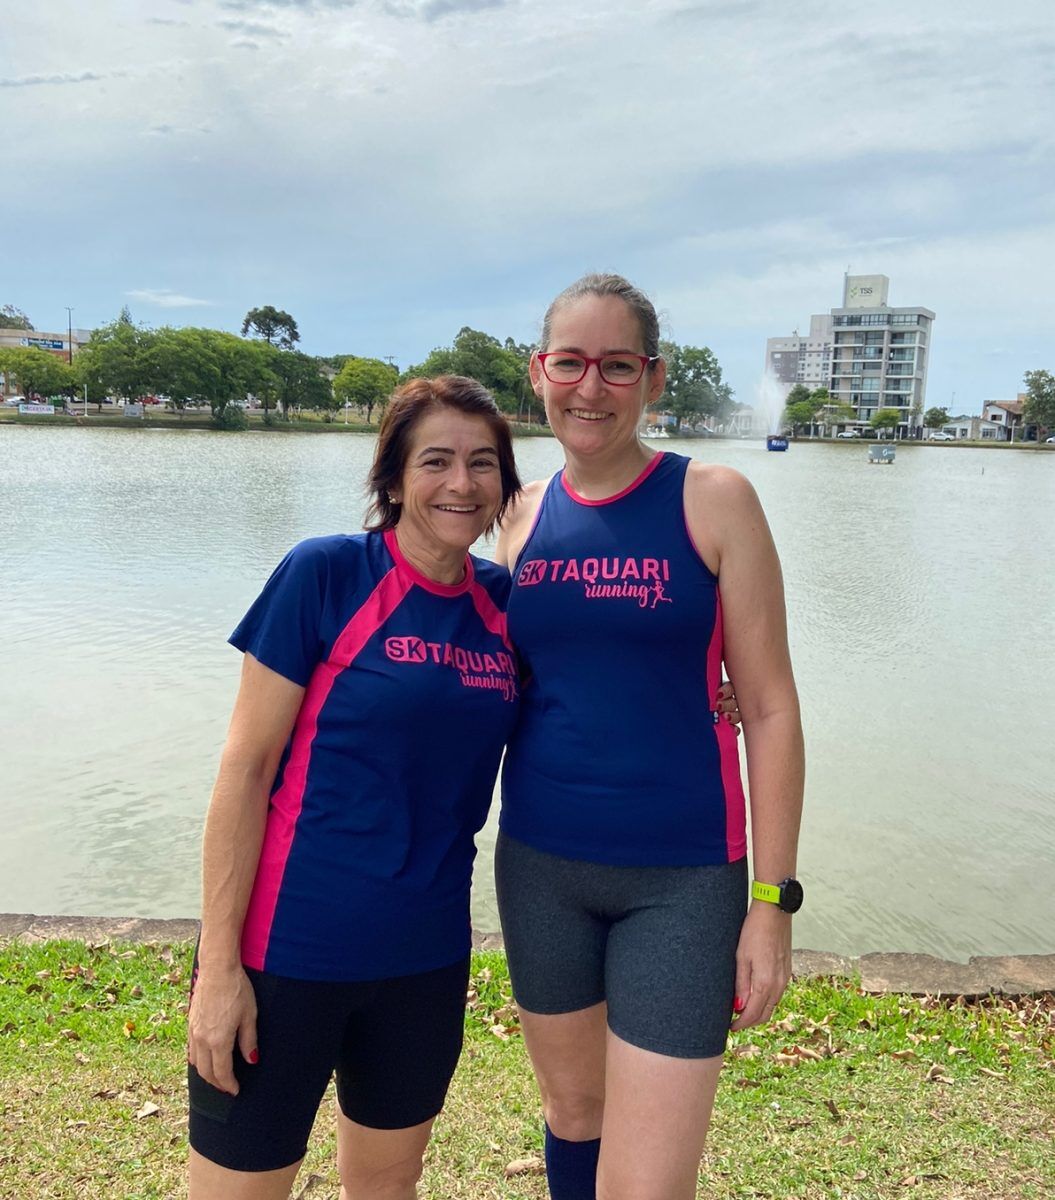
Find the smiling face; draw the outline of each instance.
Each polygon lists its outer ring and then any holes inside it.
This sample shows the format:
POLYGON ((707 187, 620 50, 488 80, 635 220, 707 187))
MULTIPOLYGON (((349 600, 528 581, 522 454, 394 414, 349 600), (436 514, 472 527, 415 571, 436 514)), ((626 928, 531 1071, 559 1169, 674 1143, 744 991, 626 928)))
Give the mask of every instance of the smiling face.
POLYGON ((428 563, 457 563, 494 520, 502 501, 502 481, 496 437, 485 419, 442 406, 422 417, 414 427, 399 488, 389 490, 392 501, 400 505, 397 533, 402 551, 420 570, 428 563))
MULTIPOLYGON (((583 380, 573 385, 554 383, 547 378, 536 355, 531 356, 530 374, 535 393, 543 400, 549 423, 556 437, 570 453, 583 455, 602 454, 633 446, 645 407, 659 398, 665 385, 665 364, 661 361, 645 371, 639 382, 631 386, 614 386, 603 381, 595 364, 590 366, 583 380)), ((619 297, 588 295, 558 307, 551 319, 548 351, 563 351, 593 358, 622 353, 645 354, 640 322, 628 304, 619 297)))

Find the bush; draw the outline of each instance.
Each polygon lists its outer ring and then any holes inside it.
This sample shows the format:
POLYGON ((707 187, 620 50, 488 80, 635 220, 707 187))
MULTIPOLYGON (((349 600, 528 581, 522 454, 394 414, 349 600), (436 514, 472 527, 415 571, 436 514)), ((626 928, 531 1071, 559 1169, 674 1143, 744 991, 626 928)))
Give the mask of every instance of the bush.
POLYGON ((216 428, 228 431, 239 431, 248 429, 249 423, 246 411, 236 404, 228 403, 220 412, 213 415, 213 423, 216 428))

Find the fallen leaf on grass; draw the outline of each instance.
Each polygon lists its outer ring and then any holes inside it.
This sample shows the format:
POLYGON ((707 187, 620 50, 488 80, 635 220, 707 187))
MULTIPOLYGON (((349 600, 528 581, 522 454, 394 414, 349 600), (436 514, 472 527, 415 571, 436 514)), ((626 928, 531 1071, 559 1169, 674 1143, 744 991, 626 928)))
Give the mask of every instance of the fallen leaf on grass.
POLYGON ((796 1044, 789 1047, 785 1047, 783 1051, 773 1055, 773 1061, 785 1065, 796 1065, 803 1061, 821 1061, 824 1056, 811 1048, 796 1044))
POLYGON ((325 1182, 324 1177, 312 1172, 293 1198, 293 1200, 302 1200, 311 1191, 315 1189, 317 1185, 325 1182))
POLYGON ((755 1043, 748 1043, 733 1048, 731 1052, 734 1056, 746 1058, 753 1058, 758 1056, 762 1053, 760 1049, 755 1043))
POLYGON ((788 1121, 788 1127, 791 1129, 803 1128, 812 1126, 813 1122, 811 1118, 796 1118, 788 1121))
POLYGON ((915 1059, 917 1056, 915 1051, 909 1047, 903 1050, 891 1051, 889 1056, 900 1061, 915 1059))
POLYGON ((834 1120, 838 1122, 842 1120, 842 1115, 836 1104, 830 1097, 825 1100, 825 1106, 834 1120))
POLYGON ((59 1031, 61 1037, 67 1040, 74 1041, 80 1041, 80 1035, 73 1029, 66 1028, 59 1031))
POLYGON ((490 1033, 497 1038, 506 1042, 509 1038, 509 1033, 505 1026, 497 1023, 490 1027, 490 1033))
POLYGON ((505 1178, 512 1178, 516 1176, 530 1174, 542 1174, 545 1169, 544 1163, 538 1158, 533 1156, 525 1158, 516 1159, 509 1162, 504 1169, 505 1178))
POLYGON ((116 1089, 106 1088, 92 1093, 93 1098, 108 1100, 116 1098, 119 1094, 116 1089))
POLYGON ((160 1111, 159 1107, 154 1103, 147 1101, 134 1113, 134 1119, 139 1120, 157 1115, 160 1111))
POLYGON ((952 1078, 946 1075, 940 1065, 936 1063, 931 1066, 926 1075, 926 1080, 930 1082, 950 1085, 954 1082, 952 1078))
POLYGON ((74 1056, 75 1060, 82 1065, 87 1065, 91 1062, 89 1056, 80 1051, 76 1051, 74 1056))
POLYGON ((85 1120, 73 1120, 67 1122, 65 1127, 66 1129, 83 1128, 88 1127, 88 1122, 85 1120))
POLYGON ((135 1022, 131 1020, 126 1020, 122 1027, 123 1033, 126 1038, 131 1038, 135 1030, 135 1022))
POLYGON ((854 1182, 864 1182, 868 1177, 866 1171, 860 1170, 853 1175, 852 1178, 854 1182))
POLYGON ((987 1076, 997 1078, 1004 1078, 1005 1076, 1002 1072, 986 1067, 978 1067, 978 1072, 987 1076))

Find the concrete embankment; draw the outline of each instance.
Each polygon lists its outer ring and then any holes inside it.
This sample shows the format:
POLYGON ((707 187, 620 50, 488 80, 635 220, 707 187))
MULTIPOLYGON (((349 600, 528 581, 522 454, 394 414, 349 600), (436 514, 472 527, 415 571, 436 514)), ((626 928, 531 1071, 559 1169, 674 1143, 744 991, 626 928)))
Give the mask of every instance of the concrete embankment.
MULTIPOLYGON (((793 971, 799 977, 818 976, 859 977, 864 991, 975 997, 991 993, 1013 996, 1055 991, 1055 954, 973 957, 966 963, 953 962, 927 955, 904 953, 873 953, 854 958, 822 951, 794 950, 793 971)), ((32 914, 0 914, 0 938, 33 942, 58 939, 98 942, 107 940, 153 942, 190 940, 197 935, 197 922, 190 919, 167 919, 59 916, 43 916, 32 914)), ((502 949, 502 937, 495 933, 473 933, 476 949, 502 949)))

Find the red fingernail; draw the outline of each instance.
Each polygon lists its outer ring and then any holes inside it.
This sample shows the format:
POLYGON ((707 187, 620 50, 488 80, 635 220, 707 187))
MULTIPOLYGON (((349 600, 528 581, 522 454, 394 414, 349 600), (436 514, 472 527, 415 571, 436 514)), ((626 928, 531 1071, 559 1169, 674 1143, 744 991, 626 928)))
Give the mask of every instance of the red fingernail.
POLYGON ((745 1002, 741 997, 737 996, 734 998, 733 1011, 738 1013, 742 1012, 746 1007, 745 1002))
POLYGON ((248 1061, 252 1064, 257 1064, 259 1060, 259 1055, 258 1050, 255 1048, 250 1052, 248 1061))

